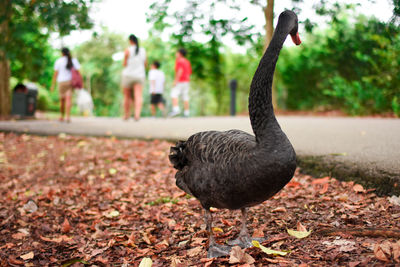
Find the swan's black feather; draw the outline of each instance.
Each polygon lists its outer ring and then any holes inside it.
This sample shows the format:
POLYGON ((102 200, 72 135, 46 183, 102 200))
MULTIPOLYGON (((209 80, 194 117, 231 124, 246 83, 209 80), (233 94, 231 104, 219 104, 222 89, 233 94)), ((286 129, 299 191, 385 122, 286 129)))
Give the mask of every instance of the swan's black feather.
POLYGON ((181 141, 177 142, 175 147, 171 147, 170 150, 169 159, 172 164, 173 164, 173 167, 179 170, 182 170, 183 168, 187 163, 187 161, 184 153, 183 152, 186 146, 184 141, 181 141))
POLYGON ((197 161, 204 163, 214 163, 222 165, 227 165, 229 162, 239 160, 253 149, 256 145, 254 136, 239 130, 231 130, 223 132, 213 131, 202 132, 192 135, 186 142, 187 149, 186 151, 189 162, 197 161))

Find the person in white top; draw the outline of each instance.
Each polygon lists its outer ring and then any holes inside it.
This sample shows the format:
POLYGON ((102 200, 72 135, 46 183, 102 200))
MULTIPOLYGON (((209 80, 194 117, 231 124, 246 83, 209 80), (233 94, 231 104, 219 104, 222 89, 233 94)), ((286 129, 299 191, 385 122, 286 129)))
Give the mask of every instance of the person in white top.
POLYGON ((53 91, 55 83, 57 80, 59 90, 60 104, 60 110, 61 116, 59 119, 60 121, 64 121, 64 116, 66 113, 66 121, 70 123, 70 113, 72 102, 72 96, 73 88, 71 82, 72 76, 71 71, 72 67, 79 71, 80 65, 77 59, 72 57, 69 49, 64 47, 61 51, 62 57, 56 60, 54 67, 54 73, 51 87, 51 91, 53 91))
POLYGON ((145 74, 146 56, 146 52, 143 48, 139 47, 139 42, 136 36, 132 34, 129 38, 130 45, 125 51, 123 64, 124 68, 122 72, 122 85, 124 97, 124 119, 128 120, 130 116, 131 103, 134 99, 134 104, 135 112, 134 116, 135 120, 139 120, 141 112, 142 106, 142 91, 146 76, 145 74))
POLYGON ((164 102, 163 95, 165 80, 165 75, 163 71, 159 69, 160 65, 159 61, 154 61, 151 66, 151 69, 150 69, 148 78, 150 83, 151 105, 151 113, 154 118, 156 115, 156 108, 157 106, 162 113, 164 117, 165 115, 164 110, 164 102))

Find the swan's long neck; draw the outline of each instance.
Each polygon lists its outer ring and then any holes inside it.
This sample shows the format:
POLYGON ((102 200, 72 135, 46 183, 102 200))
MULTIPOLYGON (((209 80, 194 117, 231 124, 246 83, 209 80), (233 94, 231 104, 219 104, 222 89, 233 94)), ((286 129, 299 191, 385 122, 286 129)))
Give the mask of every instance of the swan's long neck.
POLYGON ((275 129, 280 130, 279 124, 277 122, 274 113, 272 102, 272 84, 275 68, 280 51, 289 32, 288 28, 278 22, 278 24, 276 28, 272 39, 268 47, 261 60, 253 78, 250 89, 249 100, 249 113, 252 127, 258 143, 259 143, 267 139, 272 133, 273 135, 275 129))

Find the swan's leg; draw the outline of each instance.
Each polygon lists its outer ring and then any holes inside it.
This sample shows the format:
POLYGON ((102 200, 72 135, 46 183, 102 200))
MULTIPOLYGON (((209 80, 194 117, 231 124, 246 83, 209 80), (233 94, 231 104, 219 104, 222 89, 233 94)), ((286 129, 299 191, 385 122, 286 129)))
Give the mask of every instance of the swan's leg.
POLYGON ((248 232, 247 225, 246 226, 247 213, 247 209, 242 207, 241 212, 241 230, 238 237, 237 238, 233 240, 228 242, 229 245, 233 246, 237 245, 243 248, 248 248, 253 246, 252 241, 252 240, 256 240, 260 242, 264 241, 264 239, 256 238, 251 238, 248 232))
POLYGON ((214 236, 212 230, 212 216, 211 212, 207 209, 206 211, 205 209, 205 220, 207 228, 207 230, 209 233, 209 247, 207 257, 210 258, 225 256, 229 255, 231 248, 228 246, 220 245, 215 242, 214 236))

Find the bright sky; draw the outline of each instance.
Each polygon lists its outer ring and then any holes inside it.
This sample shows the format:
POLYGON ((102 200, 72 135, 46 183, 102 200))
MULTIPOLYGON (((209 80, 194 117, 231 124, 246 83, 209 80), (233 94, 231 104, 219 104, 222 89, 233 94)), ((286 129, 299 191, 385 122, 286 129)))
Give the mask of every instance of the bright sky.
MULTIPOLYGON (((152 1, 140 0, 104 0, 96 4, 91 12, 91 16, 95 23, 94 31, 101 31, 101 26, 107 27, 110 31, 120 33, 127 36, 132 33, 139 37, 139 39, 146 39, 148 36, 148 32, 152 27, 146 21, 146 14, 152 1)), ((378 0, 379 3, 371 3, 367 0, 363 0, 363 5, 356 11, 368 15, 373 15, 384 21, 389 20, 392 14, 392 9, 390 4, 390 0, 378 0)), ((243 5, 240 11, 242 16, 247 16, 252 24, 257 25, 257 30, 264 32, 263 28, 265 21, 263 14, 260 8, 242 1, 243 5)), ((76 31, 62 40, 64 45, 72 47, 91 38, 93 30, 89 31, 76 31)), ((309 16, 314 22, 317 18, 310 2, 316 1, 307 1, 299 6, 302 10, 299 20, 303 20, 309 16)), ((276 0, 274 10, 275 14, 278 14, 284 10, 292 8, 292 0, 276 0)), ((171 9, 176 9, 185 4, 185 0, 173 0, 171 4, 171 9)), ((54 36, 53 41, 54 46, 58 47, 62 46, 60 39, 54 36)), ((358 2, 355 0, 340 0, 340 2, 353 3, 358 2)), ((225 9, 221 14, 226 14, 225 9)))

